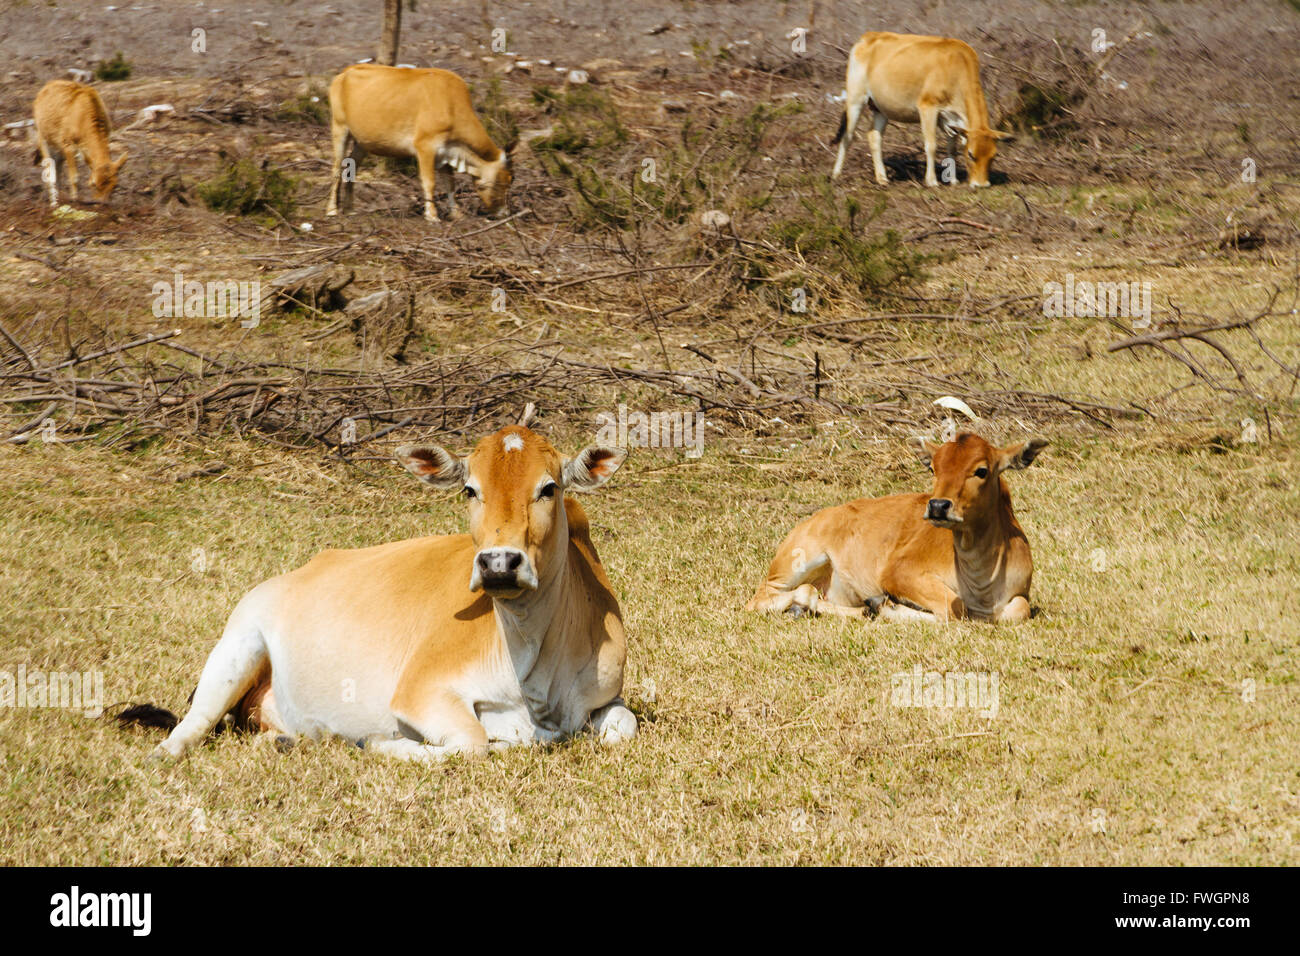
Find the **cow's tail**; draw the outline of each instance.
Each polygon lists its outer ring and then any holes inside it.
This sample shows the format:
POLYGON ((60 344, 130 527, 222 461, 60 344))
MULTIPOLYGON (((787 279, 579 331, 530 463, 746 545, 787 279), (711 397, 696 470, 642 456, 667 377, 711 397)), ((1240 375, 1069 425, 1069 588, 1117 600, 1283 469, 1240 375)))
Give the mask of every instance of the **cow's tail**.
POLYGON ((841 115, 840 123, 837 131, 830 145, 838 145, 846 134, 847 128, 848 115, 846 106, 845 110, 841 115))
POLYGON ((114 715, 114 719, 123 727, 137 726, 148 729, 161 729, 169 733, 179 722, 179 717, 170 711, 149 703, 141 703, 127 706, 114 715))

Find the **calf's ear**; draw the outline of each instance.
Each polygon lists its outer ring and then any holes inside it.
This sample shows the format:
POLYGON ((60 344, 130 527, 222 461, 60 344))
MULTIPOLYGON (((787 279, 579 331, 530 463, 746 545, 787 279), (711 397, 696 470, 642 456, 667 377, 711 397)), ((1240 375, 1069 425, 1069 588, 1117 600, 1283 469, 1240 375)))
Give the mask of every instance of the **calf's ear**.
POLYGON ((562 476, 565 489, 581 492, 594 490, 604 484, 617 470, 627 457, 627 450, 622 448, 592 445, 585 448, 572 458, 565 460, 562 476))
POLYGON ((937 452, 941 445, 930 442, 925 436, 918 436, 917 441, 917 454, 920 459, 928 468, 932 468, 932 459, 935 452, 937 452))
POLYGON ((1042 449, 1050 443, 1045 439, 1035 438, 1026 442, 1015 445, 1008 446, 1000 450, 999 470, 1012 469, 1023 469, 1033 462, 1042 449))
POLYGON ((467 469, 464 460, 450 453, 439 446, 422 446, 409 445, 399 447, 394 453, 397 460, 413 474, 425 483, 437 488, 458 488, 464 484, 467 478, 467 469))

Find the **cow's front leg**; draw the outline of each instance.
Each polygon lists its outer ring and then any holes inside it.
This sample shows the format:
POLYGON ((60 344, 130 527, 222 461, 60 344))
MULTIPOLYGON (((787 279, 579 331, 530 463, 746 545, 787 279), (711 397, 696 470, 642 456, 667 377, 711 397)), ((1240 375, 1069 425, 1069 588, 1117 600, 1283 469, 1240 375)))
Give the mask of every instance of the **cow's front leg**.
POLYGON ((437 144, 431 143, 416 144, 417 161, 424 203, 424 218, 431 222, 440 222, 435 203, 435 192, 437 172, 436 165, 436 158, 438 151, 437 144))
POLYGON ((937 147, 937 134, 938 112, 936 107, 923 105, 920 110, 920 118, 923 136, 926 161, 925 186, 930 187, 936 187, 940 184, 936 176, 935 161, 935 155, 937 147))
POLYGON ((456 193, 455 172, 449 167, 444 167, 438 174, 445 177, 448 208, 448 216, 450 220, 455 221, 461 218, 462 213, 457 204, 456 197, 456 193))
POLYGON ((70 199, 74 202, 78 200, 78 169, 75 149, 69 148, 64 150, 64 164, 66 169, 67 191, 70 199))
POLYGON ((879 610, 882 618, 895 620, 947 620, 967 617, 965 606, 960 596, 938 577, 929 573, 910 573, 903 575, 894 574, 881 579, 881 585, 887 594, 907 604, 888 602, 879 610))
POLYGON ((383 740, 365 741, 363 745, 365 749, 390 757, 401 760, 429 763, 437 762, 457 754, 476 756, 486 752, 486 745, 481 749, 475 747, 456 744, 431 744, 406 738, 400 738, 392 740, 383 740))
POLYGON ((590 724, 594 733, 602 745, 611 746, 633 739, 637 732, 637 724, 635 716, 625 705, 621 698, 616 698, 608 704, 591 713, 590 724))
POLYGON ((488 735, 470 703, 446 687, 429 688, 428 682, 404 679, 399 684, 390 706, 392 714, 405 728, 405 738, 367 743, 366 747, 404 759, 431 760, 457 753, 472 755, 487 754, 489 747, 488 735))
POLYGON ((995 618, 1000 622, 1018 622, 1028 620, 1031 615, 1031 608, 1027 599, 1022 595, 1017 595, 1002 608, 995 618))

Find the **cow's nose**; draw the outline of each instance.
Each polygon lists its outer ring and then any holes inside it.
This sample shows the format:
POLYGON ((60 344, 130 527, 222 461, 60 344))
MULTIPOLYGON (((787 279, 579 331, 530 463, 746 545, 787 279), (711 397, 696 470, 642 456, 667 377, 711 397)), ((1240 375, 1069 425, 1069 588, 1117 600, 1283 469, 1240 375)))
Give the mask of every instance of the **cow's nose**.
POLYGON ((947 520, 951 517, 950 512, 952 505, 952 501, 948 499, 929 499, 925 517, 928 520, 937 520, 942 521, 947 520))
POLYGON ((498 548, 481 551, 477 557, 480 573, 485 582, 507 581, 513 583, 523 560, 523 554, 516 549, 498 548))

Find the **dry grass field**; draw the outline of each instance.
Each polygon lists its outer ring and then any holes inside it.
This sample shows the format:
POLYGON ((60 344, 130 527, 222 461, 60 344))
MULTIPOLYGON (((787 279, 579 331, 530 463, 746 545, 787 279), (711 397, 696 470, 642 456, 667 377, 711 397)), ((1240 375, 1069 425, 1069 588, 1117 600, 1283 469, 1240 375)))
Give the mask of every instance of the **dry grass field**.
POLYGON ((457 3, 407 13, 400 60, 461 71, 496 136, 523 135, 508 221, 486 221, 462 176, 463 220, 434 226, 418 218, 418 178, 401 162, 362 166, 354 216, 323 218, 330 145, 317 98, 335 70, 372 52, 380 5, 254 1, 249 12, 199 23, 169 4, 0 3, 0 122, 21 121, 44 81, 124 52, 132 76, 96 83, 119 130, 149 104, 172 103, 174 115, 117 134, 132 154, 112 202, 52 216, 22 136, 0 142, 0 672, 101 672, 105 715, 72 708, 0 706, 0 865, 464 864, 1278 865, 1300 860, 1300 165, 1296 150, 1300 15, 1293 3, 1171 4, 670 3, 626 9, 588 0, 550 5, 457 3), (640 721, 636 740, 608 750, 586 739, 424 767, 387 761, 338 741, 278 750, 259 739, 219 734, 174 766, 147 759, 160 733, 117 726, 113 706, 146 700, 180 711, 233 605, 251 586, 320 552, 465 529, 463 502, 429 492, 390 460, 395 445, 425 439, 462 451, 534 402, 538 429, 569 454, 593 439, 598 415, 618 409, 705 412, 703 455, 642 447, 585 505, 628 628, 625 697, 640 721), (742 610, 786 530, 811 511, 856 497, 929 489, 913 438, 944 428, 940 396, 959 396, 980 416, 973 429, 1003 444, 1038 435, 1052 444, 1008 483, 1035 557, 1032 621, 1006 626, 762 617, 742 610), (960 35, 980 50, 993 119, 1023 131, 997 158, 992 189, 922 188, 919 130, 891 123, 884 139, 892 186, 875 187, 861 136, 836 189, 827 188, 845 52, 863 29, 960 35), (409 326, 369 324, 327 302, 269 309, 256 329, 227 317, 155 315, 155 281, 260 280, 311 264, 353 273, 347 300, 390 289, 410 305, 409 326), (1068 279, 1151 283, 1151 317, 1045 315, 1045 288, 1068 279), (996 679, 995 707, 899 706, 896 676, 916 670, 996 679), (242 211, 218 206, 239 170, 261 193, 242 211), (1099 27, 1121 45, 1102 70, 1089 42, 1099 27), (208 54, 188 54, 194 26, 207 29, 208 54), (590 83, 573 84, 553 67, 587 69, 590 83), (723 231, 700 222, 712 208, 731 217, 723 231), (516 57, 490 50, 498 26, 516 57), (809 25, 804 54, 786 35, 809 25))

